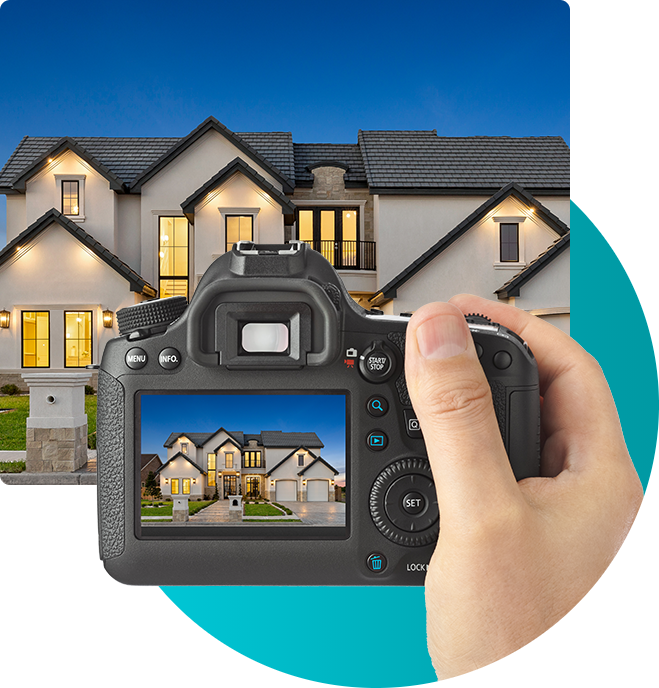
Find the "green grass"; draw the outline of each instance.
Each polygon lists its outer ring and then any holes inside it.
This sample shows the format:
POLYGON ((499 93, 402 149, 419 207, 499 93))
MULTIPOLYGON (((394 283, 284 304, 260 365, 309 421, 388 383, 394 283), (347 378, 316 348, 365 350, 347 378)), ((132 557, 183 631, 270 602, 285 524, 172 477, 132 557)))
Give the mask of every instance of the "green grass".
POLYGON ((260 519, 249 519, 251 520, 241 522, 244 524, 247 523, 269 523, 274 525, 280 523, 289 523, 292 522, 299 523, 303 522, 299 519, 280 519, 276 520, 260 519))
MULTIPOLYGON (((145 500, 141 500, 141 516, 172 516, 173 504, 172 502, 159 502, 159 500, 152 502, 145 500), (153 503, 162 505, 155 507, 146 506, 153 503)), ((191 516, 197 513, 202 509, 213 503, 212 501, 189 501, 189 515, 191 516)))
MULTIPOLYGON (((0 409, 15 409, 7 413, 0 413, 0 450, 9 451, 26 451, 26 420, 29 414, 29 396, 0 396, 0 409)), ((95 447, 95 435, 91 435, 96 429, 96 421, 97 399, 96 395, 85 395, 85 408, 88 420, 88 433, 91 437, 92 447, 95 447)))
POLYGON ((279 516, 283 515, 282 511, 268 504, 244 504, 244 514, 247 516, 279 516))
POLYGON ((24 472, 26 467, 25 461, 13 461, 11 462, 0 462, 0 473, 17 473, 24 472))

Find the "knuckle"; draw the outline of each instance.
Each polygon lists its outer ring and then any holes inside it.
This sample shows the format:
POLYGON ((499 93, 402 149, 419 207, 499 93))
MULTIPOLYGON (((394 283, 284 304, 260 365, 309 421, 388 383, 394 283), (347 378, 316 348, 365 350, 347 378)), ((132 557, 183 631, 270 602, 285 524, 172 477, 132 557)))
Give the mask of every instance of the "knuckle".
POLYGON ((458 384, 449 384, 441 380, 429 380, 425 379, 416 391, 419 398, 432 415, 442 417, 449 417, 454 416, 469 419, 476 419, 492 408, 492 400, 490 387, 483 381, 474 379, 470 380, 463 380, 458 384))

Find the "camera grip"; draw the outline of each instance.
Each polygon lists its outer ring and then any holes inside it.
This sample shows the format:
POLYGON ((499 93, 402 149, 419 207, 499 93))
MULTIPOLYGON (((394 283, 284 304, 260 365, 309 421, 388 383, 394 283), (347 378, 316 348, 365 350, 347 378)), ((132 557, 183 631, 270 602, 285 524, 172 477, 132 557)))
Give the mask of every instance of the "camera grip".
POLYGON ((125 500, 124 469, 125 402, 123 385, 112 376, 101 368, 98 379, 97 440, 98 456, 97 460, 98 486, 99 542, 101 560, 105 560, 120 556, 124 552, 125 540, 124 506, 125 500))

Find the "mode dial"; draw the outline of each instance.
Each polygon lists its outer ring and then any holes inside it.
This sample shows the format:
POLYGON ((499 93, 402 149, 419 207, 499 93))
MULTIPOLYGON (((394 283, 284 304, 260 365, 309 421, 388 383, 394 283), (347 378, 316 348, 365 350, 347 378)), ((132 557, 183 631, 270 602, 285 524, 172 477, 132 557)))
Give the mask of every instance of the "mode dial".
POLYGON ((187 306, 187 299, 183 296, 175 296, 168 298, 146 301, 139 304, 121 309, 116 313, 119 330, 121 335, 133 333, 143 336, 147 336, 163 330, 183 314, 187 306))

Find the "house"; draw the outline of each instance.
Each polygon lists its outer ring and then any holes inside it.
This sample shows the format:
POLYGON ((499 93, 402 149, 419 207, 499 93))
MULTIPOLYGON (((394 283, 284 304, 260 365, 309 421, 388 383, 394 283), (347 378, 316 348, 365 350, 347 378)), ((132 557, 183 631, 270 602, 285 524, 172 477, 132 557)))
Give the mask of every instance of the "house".
POLYGON ((213 433, 173 432, 163 444, 167 449, 167 461, 160 466, 156 472, 159 478, 161 493, 165 499, 178 495, 188 495, 192 498, 213 497, 216 490, 220 499, 240 494, 247 498, 264 497, 272 501, 335 501, 335 477, 339 472, 319 455, 324 445, 314 432, 263 431, 257 434, 246 434, 241 431, 228 431, 221 427, 213 433))
POLYGON ((142 491, 142 496, 144 496, 144 490, 148 476, 152 471, 155 475, 162 464, 162 462, 158 454, 153 453, 149 454, 141 454, 141 458, 140 479, 142 491))
POLYGON ((24 387, 20 374, 34 368, 66 369, 99 363, 105 343, 117 334, 115 311, 143 300, 180 294, 190 297, 210 263, 241 239, 273 244, 297 239, 307 242, 334 264, 352 297, 363 306, 393 313, 413 311, 424 303, 465 291, 518 305, 569 330, 569 149, 561 137, 440 137, 436 131, 359 131, 356 144, 294 143, 290 132, 235 133, 211 116, 184 138, 24 137, 0 172, 0 192, 7 196, 7 244, 0 252, 0 384, 11 382, 24 387))

